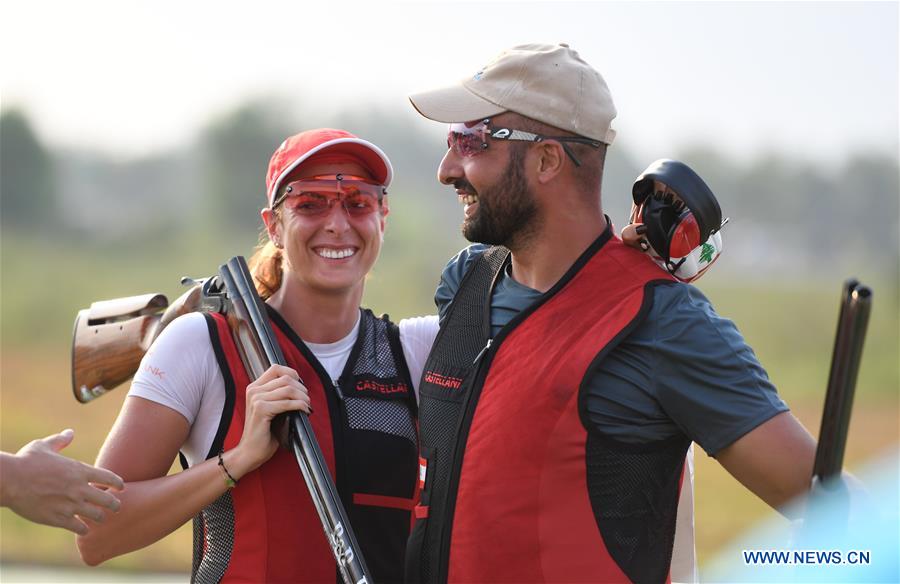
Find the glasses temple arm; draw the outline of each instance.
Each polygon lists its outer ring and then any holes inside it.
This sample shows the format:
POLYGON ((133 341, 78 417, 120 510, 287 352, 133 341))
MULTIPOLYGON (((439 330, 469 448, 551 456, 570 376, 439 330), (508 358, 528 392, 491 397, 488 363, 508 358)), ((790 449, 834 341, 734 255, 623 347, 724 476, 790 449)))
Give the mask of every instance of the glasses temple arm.
POLYGON ((580 167, 581 163, 575 155, 571 148, 567 145, 565 141, 559 141, 564 151, 574 163, 576 167, 580 167))

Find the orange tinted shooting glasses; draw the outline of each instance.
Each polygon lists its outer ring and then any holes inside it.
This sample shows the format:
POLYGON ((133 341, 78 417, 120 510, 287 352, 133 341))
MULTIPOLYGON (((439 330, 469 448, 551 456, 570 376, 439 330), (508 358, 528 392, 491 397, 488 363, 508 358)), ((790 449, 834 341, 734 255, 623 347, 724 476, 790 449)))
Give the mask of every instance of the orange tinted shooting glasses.
POLYGON ((271 206, 273 210, 282 204, 290 211, 305 216, 319 216, 327 214, 335 203, 339 201, 350 216, 362 216, 370 214, 377 210, 387 192, 384 186, 362 177, 339 174, 333 175, 320 175, 291 182, 287 184, 271 206))

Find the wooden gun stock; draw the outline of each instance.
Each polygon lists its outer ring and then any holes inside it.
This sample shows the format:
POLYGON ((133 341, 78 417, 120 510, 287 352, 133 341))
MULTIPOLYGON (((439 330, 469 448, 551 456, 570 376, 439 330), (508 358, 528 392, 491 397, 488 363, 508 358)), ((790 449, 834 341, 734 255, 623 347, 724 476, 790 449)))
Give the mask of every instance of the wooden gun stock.
POLYGON ((94 302, 90 308, 79 311, 74 324, 72 359, 72 380, 74 397, 81 403, 86 403, 118 386, 132 377, 137 370, 144 355, 152 343, 167 325, 180 315, 199 310, 201 298, 201 288, 197 285, 188 290, 170 306, 167 297, 161 294, 151 294, 94 302))

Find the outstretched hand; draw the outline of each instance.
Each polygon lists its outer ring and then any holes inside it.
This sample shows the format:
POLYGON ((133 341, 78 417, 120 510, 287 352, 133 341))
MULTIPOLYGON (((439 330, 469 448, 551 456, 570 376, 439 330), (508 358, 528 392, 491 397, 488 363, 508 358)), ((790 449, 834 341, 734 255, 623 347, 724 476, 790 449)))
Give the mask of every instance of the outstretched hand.
POLYGON ((38 523, 64 528, 79 534, 86 534, 89 528, 79 517, 84 517, 101 523, 105 516, 104 509, 118 511, 121 502, 107 488, 122 490, 124 486, 122 479, 110 471, 92 466, 64 456, 58 453, 71 443, 74 437, 74 430, 68 429, 60 433, 30 442, 14 455, 2 453, 2 477, 0 481, 0 501, 22 517, 38 523))

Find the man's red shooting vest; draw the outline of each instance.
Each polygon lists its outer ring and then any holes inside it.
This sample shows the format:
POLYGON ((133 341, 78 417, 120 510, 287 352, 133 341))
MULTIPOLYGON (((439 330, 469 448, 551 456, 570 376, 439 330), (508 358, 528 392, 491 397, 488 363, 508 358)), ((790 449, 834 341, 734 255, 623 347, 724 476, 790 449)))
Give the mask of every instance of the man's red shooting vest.
MULTIPOLYGON (((424 476, 422 499, 407 555, 407 581, 440 582, 624 582, 641 577, 624 569, 640 557, 623 558, 618 547, 613 554, 605 537, 625 533, 620 525, 604 532, 604 490, 621 490, 636 460, 624 445, 610 445, 587 429, 583 384, 607 354, 644 318, 653 296, 648 284, 670 280, 645 256, 626 247, 608 230, 578 261, 552 290, 506 325, 466 371, 465 337, 479 328, 473 321, 448 313, 420 384, 420 482, 424 476), (446 431, 454 400, 458 404, 453 432, 446 431)), ((671 520, 648 528, 674 534, 674 515, 687 443, 662 447, 649 464, 652 475, 664 477, 659 505, 670 509, 671 520)), ((488 315, 490 288, 464 280, 451 307, 488 315)), ((469 273, 486 282, 501 269, 495 247, 469 273)), ((671 550, 656 553, 654 578, 666 579, 671 550)), ((636 549, 626 545, 620 549, 627 555, 636 549)))

